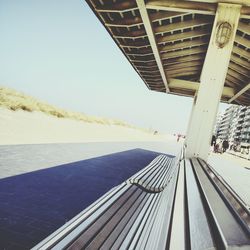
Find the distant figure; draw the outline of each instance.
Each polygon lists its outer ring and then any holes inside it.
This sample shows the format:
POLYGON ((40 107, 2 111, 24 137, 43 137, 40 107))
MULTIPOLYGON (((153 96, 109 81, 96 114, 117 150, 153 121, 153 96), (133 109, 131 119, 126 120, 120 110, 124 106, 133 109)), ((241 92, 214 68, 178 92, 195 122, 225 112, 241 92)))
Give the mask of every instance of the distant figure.
POLYGON ((179 142, 181 135, 179 133, 177 136, 177 142, 179 142))
POLYGON ((214 152, 217 153, 222 153, 223 151, 222 146, 223 148, 223 144, 221 140, 220 140, 217 142, 216 143, 214 146, 214 152))
POLYGON ((222 144, 222 147, 223 153, 229 148, 229 144, 227 140, 224 140, 222 144))
POLYGON ((218 144, 214 144, 214 153, 219 153, 219 144, 217 143, 218 144))
POLYGON ((214 135, 213 134, 211 142, 211 146, 213 146, 213 151, 216 152, 216 147, 215 149, 216 143, 216 136, 214 135))
POLYGON ((214 135, 213 134, 211 142, 211 146, 215 146, 213 145, 216 144, 216 136, 214 135))

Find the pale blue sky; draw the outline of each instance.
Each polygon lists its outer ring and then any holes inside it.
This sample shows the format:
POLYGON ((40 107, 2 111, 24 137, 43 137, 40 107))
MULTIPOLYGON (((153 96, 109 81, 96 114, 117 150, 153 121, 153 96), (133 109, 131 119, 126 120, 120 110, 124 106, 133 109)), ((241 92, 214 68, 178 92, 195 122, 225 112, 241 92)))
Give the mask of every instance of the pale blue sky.
MULTIPOLYGON (((0 5, 0 32, 1 36, 0 43, 0 84, 16 89, 52 104, 70 110, 83 112, 87 114, 120 119, 139 126, 156 129, 167 132, 180 132, 185 133, 193 99, 149 91, 102 25, 84 1, 76 0, 15 0, 5 1, 1 0, 0 5)), ((221 109, 225 108, 224 104, 221 109)))

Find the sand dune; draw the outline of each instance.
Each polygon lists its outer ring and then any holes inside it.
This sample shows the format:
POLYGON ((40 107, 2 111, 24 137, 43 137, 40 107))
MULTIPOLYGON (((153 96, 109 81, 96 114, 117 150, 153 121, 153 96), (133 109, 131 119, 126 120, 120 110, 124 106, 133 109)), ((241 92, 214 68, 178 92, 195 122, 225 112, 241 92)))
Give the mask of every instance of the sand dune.
POLYGON ((29 112, 21 110, 14 111, 4 108, 0 108, 0 145, 15 144, 24 144, 47 143, 57 143, 80 142, 126 141, 155 141, 164 140, 167 136, 159 135, 154 135, 151 133, 142 131, 142 130, 115 125, 104 125, 96 123, 91 123, 65 118, 59 118, 39 112, 29 112))

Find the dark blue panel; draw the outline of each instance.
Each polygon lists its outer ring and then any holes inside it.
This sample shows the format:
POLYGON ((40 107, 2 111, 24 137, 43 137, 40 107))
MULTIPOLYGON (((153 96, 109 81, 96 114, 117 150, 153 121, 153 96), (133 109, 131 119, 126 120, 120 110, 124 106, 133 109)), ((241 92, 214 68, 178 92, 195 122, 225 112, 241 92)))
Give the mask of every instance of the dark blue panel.
POLYGON ((28 249, 36 244, 92 203, 113 187, 119 184, 137 172, 151 162, 160 153, 139 149, 127 151, 72 163, 54 167, 7 178, 0 180, 0 249, 28 249))

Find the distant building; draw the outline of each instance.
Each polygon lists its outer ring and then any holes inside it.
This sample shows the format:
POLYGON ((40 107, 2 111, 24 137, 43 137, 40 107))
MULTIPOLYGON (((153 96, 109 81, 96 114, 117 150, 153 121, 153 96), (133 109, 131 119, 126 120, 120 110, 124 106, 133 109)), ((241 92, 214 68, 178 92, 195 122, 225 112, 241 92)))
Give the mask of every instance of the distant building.
POLYGON ((220 127, 221 123, 224 113, 220 113, 217 115, 216 124, 215 125, 213 134, 217 136, 218 136, 218 134, 220 127))
POLYGON ((250 144, 250 107, 248 107, 245 112, 244 120, 243 123, 241 133, 241 139, 242 143, 246 143, 250 144))
POLYGON ((223 114, 218 116, 217 121, 215 127, 215 133, 217 137, 223 140, 228 140, 230 144, 248 146, 250 145, 250 107, 232 105, 227 108, 223 114))
POLYGON ((229 135, 229 143, 232 144, 238 144, 239 140, 236 138, 238 138, 239 130, 238 119, 239 121, 239 116, 241 112, 241 106, 236 106, 236 107, 233 114, 233 118, 231 124, 231 129, 229 135))
POLYGON ((229 140, 230 135, 232 128, 232 123, 234 116, 235 111, 237 108, 237 106, 233 105, 232 105, 228 107, 222 117, 220 123, 217 134, 217 138, 218 137, 223 140, 229 140))

